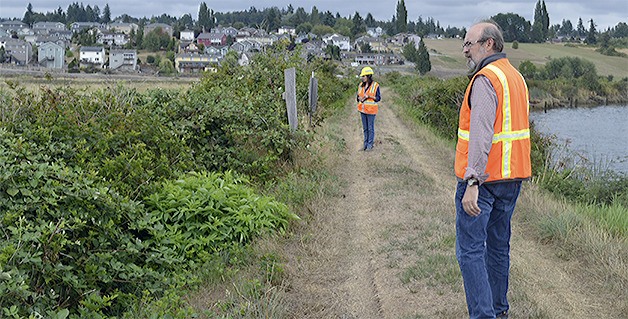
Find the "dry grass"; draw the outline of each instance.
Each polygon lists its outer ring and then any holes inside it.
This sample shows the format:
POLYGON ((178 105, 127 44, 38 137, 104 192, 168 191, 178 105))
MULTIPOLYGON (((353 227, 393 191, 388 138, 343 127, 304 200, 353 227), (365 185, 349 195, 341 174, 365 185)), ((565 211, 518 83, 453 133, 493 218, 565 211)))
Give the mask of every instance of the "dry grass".
POLYGON ((79 74, 64 74, 52 73, 49 77, 36 75, 4 75, 3 79, 0 83, 0 90, 9 88, 8 82, 18 83, 22 87, 30 91, 37 91, 43 86, 54 88, 57 87, 69 87, 81 90, 92 91, 122 85, 128 88, 143 92, 153 89, 186 89, 200 80, 198 78, 184 77, 176 78, 130 75, 79 74))
POLYGON ((522 290, 527 292, 524 299, 533 300, 540 318, 573 318, 574 313, 579 318, 604 317, 609 318, 624 318, 628 316, 628 268, 625 263, 628 258, 628 240, 624 237, 611 236, 609 232, 596 225, 584 216, 575 214, 576 207, 547 194, 531 183, 524 191, 519 203, 515 219, 516 224, 513 245, 513 263, 512 267, 514 291, 522 290))

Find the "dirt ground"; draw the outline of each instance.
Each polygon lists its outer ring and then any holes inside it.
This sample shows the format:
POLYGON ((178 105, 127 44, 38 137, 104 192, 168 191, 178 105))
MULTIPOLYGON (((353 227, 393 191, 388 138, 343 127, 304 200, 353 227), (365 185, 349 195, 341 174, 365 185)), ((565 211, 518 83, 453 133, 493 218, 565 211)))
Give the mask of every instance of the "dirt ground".
MULTIPOLYGON (((288 293, 286 297, 292 318, 396 318, 468 318, 462 284, 455 256, 455 215, 453 204, 455 181, 452 170, 454 146, 436 138, 425 128, 409 128, 393 109, 392 91, 383 88, 380 110, 376 118, 376 144, 372 152, 359 151, 362 144, 361 122, 352 102, 348 102, 344 119, 333 125, 342 148, 338 159, 331 159, 338 179, 339 195, 315 205, 311 219, 288 247, 286 271, 288 293)), ((549 248, 525 237, 528 227, 523 220, 515 219, 513 224, 511 293, 511 318, 621 318, 621 314, 613 311, 613 301, 606 299, 603 292, 596 292, 595 283, 584 275, 574 275, 574 269, 581 267, 577 262, 560 260, 549 248)), ((535 204, 525 194, 532 186, 526 186, 519 204, 531 210, 535 204)))

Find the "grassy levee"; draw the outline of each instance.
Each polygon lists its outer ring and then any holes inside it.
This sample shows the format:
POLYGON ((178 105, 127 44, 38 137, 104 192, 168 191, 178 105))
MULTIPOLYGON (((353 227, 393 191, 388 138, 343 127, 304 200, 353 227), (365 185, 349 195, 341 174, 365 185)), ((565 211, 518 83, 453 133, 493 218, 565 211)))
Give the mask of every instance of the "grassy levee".
MULTIPOLYGON (((577 318, 587 318, 593 313, 605 314, 609 318, 627 318, 628 312, 628 209, 620 198, 608 204, 592 204, 570 201, 541 187, 536 176, 531 183, 525 183, 513 221, 511 299, 518 318, 566 318, 567 314, 578 314, 577 318)), ((456 97, 443 98, 442 94, 448 94, 446 88, 461 85, 450 80, 443 82, 435 79, 432 86, 428 81, 414 78, 409 85, 400 84, 403 80, 397 82, 395 88, 400 97, 395 101, 402 114, 416 125, 430 127, 435 134, 451 142, 452 136, 447 136, 447 126, 434 126, 434 109, 456 109, 456 97), (432 101, 449 101, 447 105, 434 106, 432 101)), ((451 126, 450 121, 443 120, 439 123, 451 126)), ((544 171, 537 167, 534 172, 544 171)))
MULTIPOLYGON (((618 79, 628 77, 628 58, 624 57, 610 56, 605 56, 598 52, 593 48, 582 45, 572 46, 561 44, 541 43, 543 44, 531 43, 520 43, 518 49, 512 49, 512 43, 506 43, 504 47, 504 51, 516 68, 523 61, 528 60, 537 65, 543 65, 553 58, 568 57, 579 57, 593 62, 596 68, 598 74, 603 76, 612 75, 618 79)), ((457 70, 462 74, 466 73, 465 64, 465 59, 462 53, 461 47, 462 41, 457 39, 425 39, 425 43, 429 50, 435 50, 437 54, 432 51, 431 61, 434 66, 457 70)))

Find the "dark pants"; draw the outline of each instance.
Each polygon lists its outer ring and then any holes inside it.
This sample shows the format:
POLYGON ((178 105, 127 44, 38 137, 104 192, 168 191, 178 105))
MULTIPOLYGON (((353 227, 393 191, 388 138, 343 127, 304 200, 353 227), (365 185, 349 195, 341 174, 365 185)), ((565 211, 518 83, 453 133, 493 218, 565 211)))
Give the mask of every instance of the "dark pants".
POLYGON ((458 182, 455 201, 456 205, 456 254, 463 278, 465 292, 469 315, 471 319, 488 318, 495 318, 497 313, 501 313, 508 310, 509 306, 506 294, 508 289, 510 258, 511 219, 521 187, 521 181, 497 183, 479 185, 478 205, 482 211, 478 217, 469 216, 464 210, 461 202, 467 186, 466 182, 458 182))

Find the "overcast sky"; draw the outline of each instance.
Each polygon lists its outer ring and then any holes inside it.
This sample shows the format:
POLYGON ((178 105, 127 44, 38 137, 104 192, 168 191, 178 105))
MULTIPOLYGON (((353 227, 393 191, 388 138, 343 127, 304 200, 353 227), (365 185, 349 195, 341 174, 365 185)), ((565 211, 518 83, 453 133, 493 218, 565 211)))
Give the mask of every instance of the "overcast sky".
MULTIPOLYGON (((522 16, 532 23, 536 0, 469 1, 455 0, 406 0, 409 21, 416 21, 420 15, 424 18, 432 17, 444 27, 449 25, 458 27, 469 26, 474 22, 501 13, 513 12, 522 16)), ((337 12, 346 17, 358 11, 363 18, 370 12, 377 20, 390 20, 395 13, 398 0, 370 0, 352 1, 330 0, 256 0, 225 0, 217 1, 205 0, 209 8, 219 12, 242 11, 254 6, 258 9, 274 6, 285 9, 291 3, 295 9, 302 6, 309 14, 313 5, 321 12, 330 11, 335 14, 337 12)), ((60 6, 66 12, 69 4, 77 2, 85 5, 98 6, 102 12, 106 4, 109 4, 113 18, 126 13, 134 17, 145 17, 158 16, 164 13, 179 17, 186 13, 192 14, 192 18, 197 19, 200 0, 191 1, 185 0, 174 1, 170 0, 148 0, 144 1, 114 0, 71 1, 61 0, 32 0, 33 11, 43 13, 55 10, 60 6)), ((589 25, 588 21, 593 18, 598 30, 604 30, 609 27, 614 27, 618 22, 628 22, 628 0, 545 0, 551 24, 560 24, 563 19, 570 19, 575 29, 578 18, 582 18, 587 29, 589 25)), ((0 0, 0 18, 23 17, 28 0, 0 0)))

